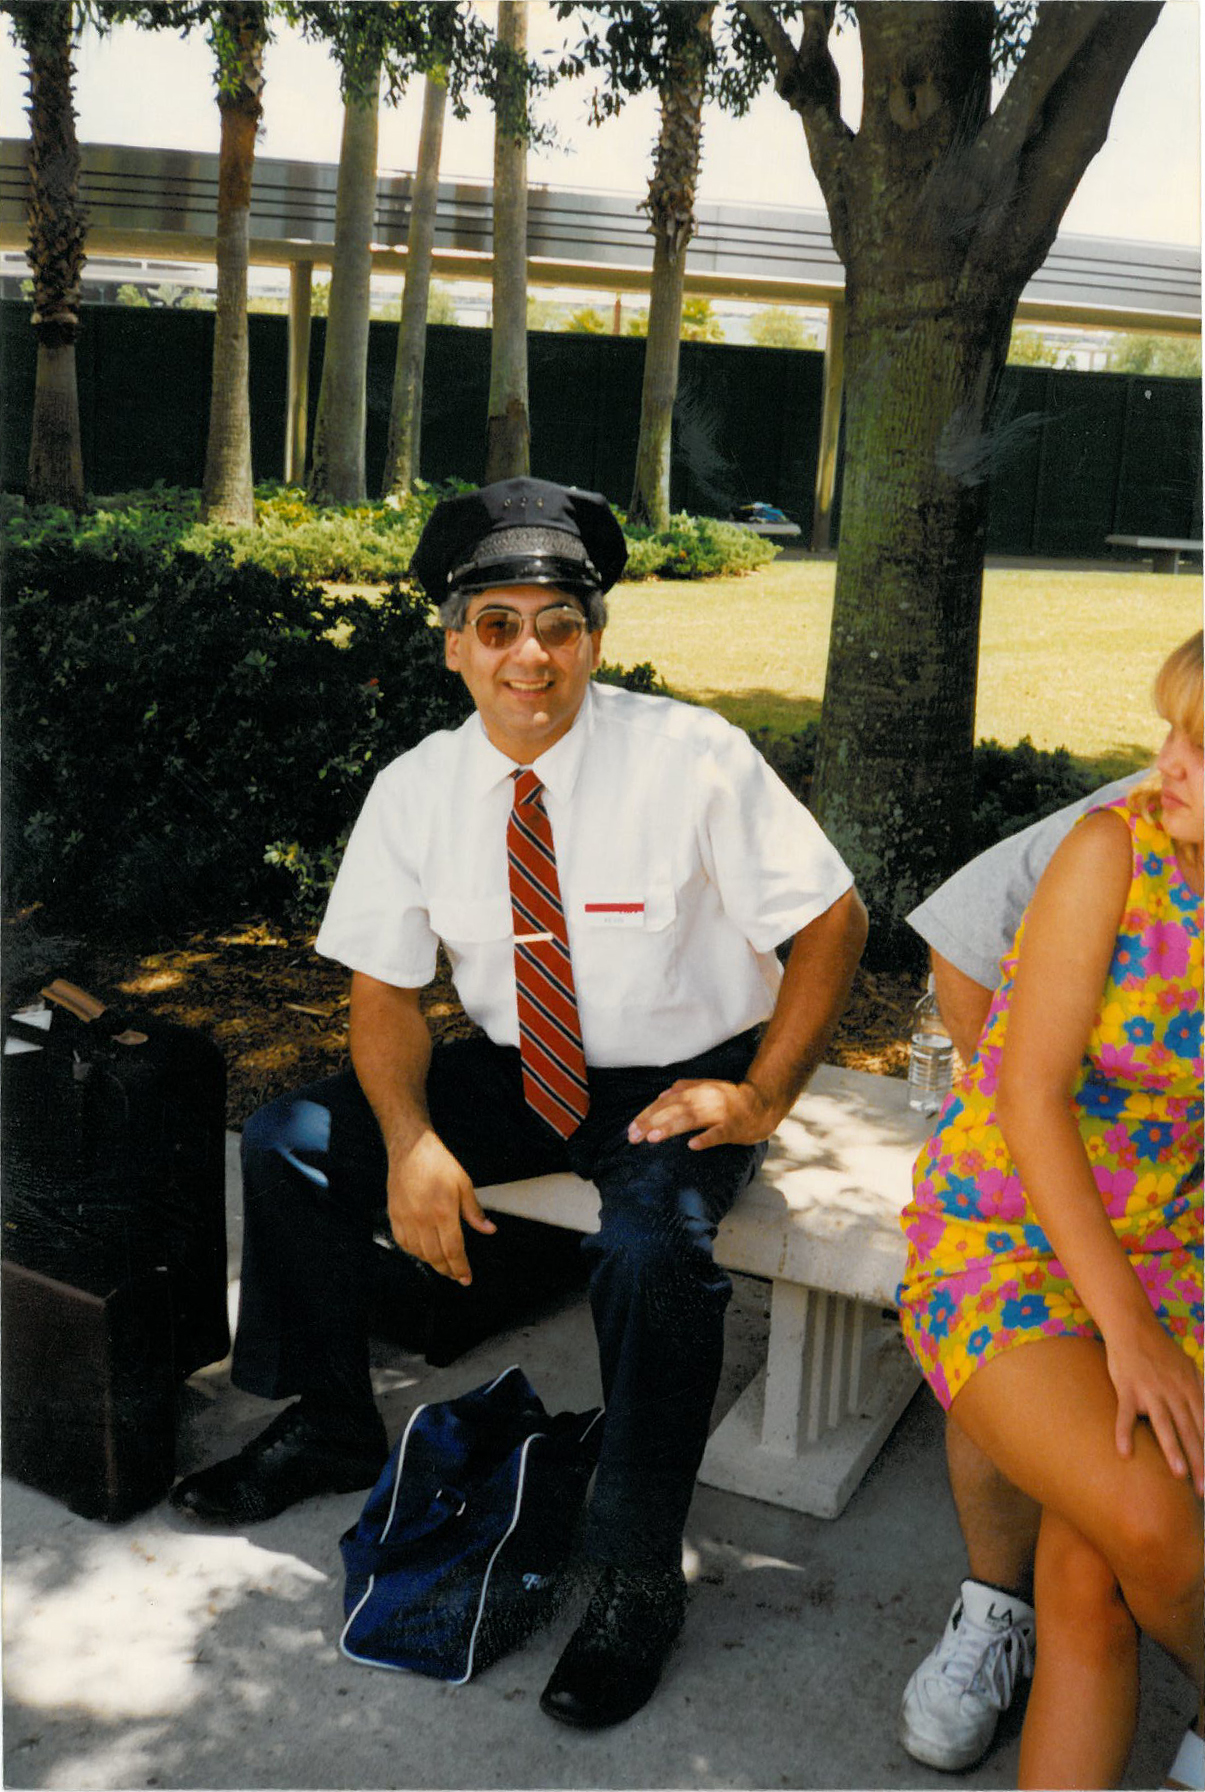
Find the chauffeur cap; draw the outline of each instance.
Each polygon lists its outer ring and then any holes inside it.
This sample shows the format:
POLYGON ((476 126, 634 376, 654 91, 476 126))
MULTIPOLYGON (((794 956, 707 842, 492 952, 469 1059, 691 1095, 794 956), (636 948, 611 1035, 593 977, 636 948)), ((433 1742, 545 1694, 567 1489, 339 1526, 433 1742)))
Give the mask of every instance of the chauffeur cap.
POLYGON ((579 598, 608 591, 622 572, 628 554, 622 531, 603 495, 528 477, 515 477, 440 501, 432 513, 415 550, 410 569, 437 607, 456 594, 472 595, 496 587, 521 584, 553 587, 579 598))

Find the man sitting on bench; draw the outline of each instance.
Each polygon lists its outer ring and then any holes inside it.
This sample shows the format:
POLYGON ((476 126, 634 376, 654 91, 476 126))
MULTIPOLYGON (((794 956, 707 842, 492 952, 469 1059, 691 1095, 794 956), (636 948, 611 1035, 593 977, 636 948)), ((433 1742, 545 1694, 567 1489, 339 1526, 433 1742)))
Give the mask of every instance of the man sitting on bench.
POLYGON ((685 1612, 682 1536, 719 1376, 729 1279, 712 1260, 713 1236, 817 1062, 845 1001, 866 934, 865 912, 839 855, 742 734, 708 710, 591 683, 600 656, 606 592, 625 566, 623 533, 602 497, 523 477, 441 502, 423 532, 412 568, 441 613, 448 666, 466 681, 477 711, 458 731, 435 733, 379 774, 351 836, 317 944, 352 970, 351 1072, 261 1109, 244 1132, 245 1247, 233 1380, 268 1399, 300 1395, 243 1453, 179 1483, 173 1501, 203 1521, 247 1524, 309 1495, 370 1485, 387 1455, 369 1374, 363 1305, 373 1218, 385 1206, 398 1244, 462 1285, 493 1230, 474 1187, 570 1168, 599 1186, 601 1230, 584 1240, 606 1411, 601 1457, 587 1518, 585 1549, 598 1570, 594 1594, 540 1701, 548 1716, 587 1729, 627 1719, 650 1698, 685 1612), (444 942, 462 1004, 485 1036, 433 1047, 417 1001, 444 942), (791 942, 784 973, 775 949, 791 942))

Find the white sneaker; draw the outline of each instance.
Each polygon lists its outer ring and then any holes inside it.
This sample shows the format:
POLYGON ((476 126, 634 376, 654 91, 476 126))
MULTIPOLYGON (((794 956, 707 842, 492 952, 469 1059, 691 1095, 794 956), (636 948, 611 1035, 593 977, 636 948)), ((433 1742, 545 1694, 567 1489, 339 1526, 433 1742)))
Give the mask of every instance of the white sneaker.
POLYGON ((902 1698, 898 1731, 900 1741, 914 1759, 941 1770, 958 1771, 976 1762, 991 1744, 1000 1714, 1009 1707, 1019 1678, 1033 1673, 1035 1615, 1031 1605, 972 1579, 966 1579, 940 1642, 913 1673, 902 1698))
POLYGON ((1187 1792, 1191 1789, 1205 1788, 1205 1739, 1191 1727, 1185 1734, 1174 1762, 1164 1783, 1166 1788, 1175 1788, 1187 1792))

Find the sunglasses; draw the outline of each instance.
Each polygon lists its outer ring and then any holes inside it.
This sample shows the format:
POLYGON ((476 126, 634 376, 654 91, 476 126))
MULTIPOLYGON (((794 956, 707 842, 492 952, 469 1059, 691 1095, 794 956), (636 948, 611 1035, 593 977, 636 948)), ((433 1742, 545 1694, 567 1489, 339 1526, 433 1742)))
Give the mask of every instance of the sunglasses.
MULTIPOLYGON (((540 610, 532 619, 535 635, 546 649, 564 648, 578 642, 587 629, 586 617, 575 605, 553 605, 540 610)), ((524 631, 525 617, 516 610, 503 606, 491 606, 482 610, 473 620, 472 625, 482 645, 491 650, 501 650, 512 646, 524 631)))

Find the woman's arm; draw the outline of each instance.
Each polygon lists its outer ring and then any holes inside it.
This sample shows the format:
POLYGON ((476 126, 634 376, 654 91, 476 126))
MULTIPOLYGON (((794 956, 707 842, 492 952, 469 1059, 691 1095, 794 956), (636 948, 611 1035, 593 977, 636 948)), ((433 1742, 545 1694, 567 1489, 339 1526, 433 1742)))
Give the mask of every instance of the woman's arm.
POLYGON ((1058 850, 1040 882, 1029 911, 1015 981, 997 1091, 997 1117, 1038 1219, 1079 1295, 1101 1332, 1118 1401, 1116 1437, 1119 1453, 1130 1455, 1136 1418, 1147 1416, 1173 1473, 1183 1477, 1190 1464, 1198 1491, 1202 1490, 1202 1401, 1199 1380, 1186 1354, 1165 1334, 1115 1235, 1093 1177, 1070 1096, 1101 1001, 1131 879, 1131 841, 1122 818, 1105 812, 1086 818, 1058 850))

